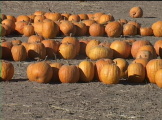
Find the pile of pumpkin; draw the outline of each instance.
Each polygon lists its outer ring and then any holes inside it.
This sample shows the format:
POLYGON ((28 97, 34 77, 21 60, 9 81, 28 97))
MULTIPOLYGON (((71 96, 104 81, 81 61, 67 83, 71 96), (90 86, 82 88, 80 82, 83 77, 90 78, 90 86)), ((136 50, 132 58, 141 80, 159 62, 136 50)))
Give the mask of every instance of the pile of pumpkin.
MULTIPOLYGON (((86 35, 95 36, 103 36, 114 37, 118 37, 122 35, 127 36, 132 35, 130 36, 139 35, 146 36, 150 36, 155 35, 153 36, 161 37, 162 35, 161 29, 160 29, 162 25, 162 21, 155 22, 151 27, 141 27, 141 24, 135 21, 127 21, 126 19, 122 19, 116 20, 114 19, 113 15, 100 12, 99 12, 92 14, 81 14, 61 13, 37 11, 30 15, 20 15, 16 17, 9 15, 1 14, 0 20, 1 22, 0 26, 1 30, 1 36, 6 36, 12 34, 20 34, 28 37, 32 35, 37 34, 42 36, 46 39, 52 39, 56 37, 57 36, 69 36, 70 34, 73 36, 88 36, 86 35)), ((135 7, 130 10, 130 16, 134 18, 137 17, 142 17, 143 13, 142 9, 139 7, 135 7)))
MULTIPOLYGON (((140 24, 134 21, 127 21, 126 19, 122 19, 115 21, 114 17, 110 14, 99 13, 89 14, 80 14, 58 13, 38 11, 31 15, 21 15, 16 17, 9 15, 2 14, 0 19, 1 21, 1 36, 6 36, 12 34, 20 34, 29 37, 27 42, 23 42, 20 40, 13 40, 10 42, 3 39, 0 47, 2 55, 0 55, 0 58, 4 59, 1 64, 2 68, 0 70, 2 80, 7 81, 11 80, 14 74, 14 68, 12 64, 5 59, 12 59, 15 61, 24 61, 28 58, 34 60, 43 60, 48 58, 57 59, 57 55, 65 59, 74 59, 78 55, 84 55, 90 58, 90 60, 85 60, 77 65, 73 65, 58 63, 49 63, 45 61, 30 64, 27 68, 27 75, 29 80, 41 83, 57 82, 68 83, 73 83, 81 81, 84 82, 90 82, 94 80, 98 80, 106 84, 117 84, 123 78, 130 82, 139 83, 146 82, 145 79, 152 83, 156 83, 160 87, 162 87, 162 60, 157 58, 158 56, 162 57, 162 40, 157 40, 153 46, 148 40, 139 40, 137 41, 133 39, 129 40, 116 40, 111 43, 107 41, 101 42, 98 40, 85 40, 83 39, 79 40, 74 36, 84 36, 88 35, 95 36, 102 36, 106 35, 109 37, 118 37, 122 35, 126 36, 129 35, 136 35, 149 36, 153 35, 160 38, 162 35, 161 29, 162 21, 155 22, 151 27, 142 28, 140 24), (64 38, 60 41, 53 40, 57 36, 64 36, 64 38), (136 59, 130 64, 124 59, 132 58, 136 59)), ((142 17, 143 13, 139 7, 135 7, 130 10, 130 16, 134 18, 142 17)))

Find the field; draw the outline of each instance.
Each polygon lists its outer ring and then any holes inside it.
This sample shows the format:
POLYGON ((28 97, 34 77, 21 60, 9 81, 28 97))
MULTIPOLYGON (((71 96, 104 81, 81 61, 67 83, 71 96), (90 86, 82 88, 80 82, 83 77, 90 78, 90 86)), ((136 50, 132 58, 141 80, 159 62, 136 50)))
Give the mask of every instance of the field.
MULTIPOLYGON (((19 62, 9 61, 12 62, 15 68, 15 73, 12 82, 0 82, 1 100, 1 113, 0 118, 6 120, 118 120, 160 120, 162 117, 162 89, 159 88, 154 84, 147 83, 143 84, 132 84, 121 82, 116 85, 106 85, 100 82, 81 83, 67 84, 41 84, 28 81, 26 70, 27 66, 36 61, 31 61, 19 62)), ((49 7, 53 12, 57 12, 61 13, 66 12, 75 14, 84 13, 88 13, 103 12, 107 14, 110 13, 114 16, 115 20, 122 18, 129 20, 135 20, 140 23, 144 27, 150 26, 155 22, 162 19, 162 2, 160 1, 88 1, 86 2, 74 1, 9 1, 2 1, 1 4, 1 10, 3 14, 17 16, 22 14, 27 15, 32 14, 38 10, 48 12, 49 7), (143 9, 144 13, 143 18, 130 18, 128 13, 130 9, 135 6, 139 6, 143 9)), ((157 39, 158 40, 162 39, 162 38, 152 36, 148 37, 142 37, 137 35, 132 37, 123 38, 95 37, 86 36, 77 38, 80 39, 84 38, 87 39, 96 39, 102 41, 107 40, 111 42, 115 40, 122 39, 128 39, 132 38, 138 40, 149 40, 153 45, 157 39)), ((69 63, 73 64, 77 64, 87 58, 83 56, 78 56, 77 58, 72 60, 68 60, 69 63)), ((28 38, 23 36, 14 36, 12 35, 5 38, 8 40, 19 39, 22 41, 27 41, 28 38)), ((58 62, 66 63, 67 61, 62 59, 57 59, 58 62)), ((61 41, 62 37, 58 37, 54 39, 61 41)), ((129 59, 128 62, 132 62, 132 59, 129 59)), ((53 62, 57 60, 55 60, 49 60, 53 62)))

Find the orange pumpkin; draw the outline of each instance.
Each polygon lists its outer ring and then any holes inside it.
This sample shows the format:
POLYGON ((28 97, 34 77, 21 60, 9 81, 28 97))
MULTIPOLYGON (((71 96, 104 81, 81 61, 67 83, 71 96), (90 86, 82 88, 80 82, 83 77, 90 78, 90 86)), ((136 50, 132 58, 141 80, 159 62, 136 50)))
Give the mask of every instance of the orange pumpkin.
POLYGON ((62 65, 60 68, 58 73, 60 81, 63 83, 75 83, 79 81, 79 76, 80 76, 79 72, 79 68, 77 66, 73 65, 62 65))
POLYGON ((157 55, 160 55, 162 52, 162 40, 157 40, 154 45, 155 50, 157 55))
POLYGON ((28 22, 24 21, 17 21, 19 22, 15 22, 15 30, 16 30, 18 34, 25 34, 23 32, 24 26, 28 25, 28 22))
POLYGON ((140 30, 140 35, 143 36, 152 36, 153 35, 153 31, 151 27, 141 27, 140 30))
POLYGON ((114 21, 114 17, 110 14, 104 14, 100 16, 98 22, 100 24, 106 24, 111 21, 114 21))
POLYGON ((159 69, 155 74, 155 81, 156 85, 160 88, 162 88, 162 69, 159 69))
POLYGON ((30 18, 26 15, 19 15, 18 17, 17 15, 16 22, 24 21, 27 22, 30 22, 30 18))
POLYGON ((154 36, 158 37, 162 37, 162 33, 161 29, 162 25, 162 21, 158 21, 152 24, 152 28, 154 36))
POLYGON ((31 35, 28 39, 28 43, 32 43, 39 42, 43 41, 45 39, 41 36, 37 35, 31 35))
POLYGON ((41 83, 49 83, 51 81, 53 73, 52 68, 49 64, 43 61, 44 62, 38 62, 30 64, 27 68, 27 76, 29 80, 29 81, 41 83))
POLYGON ((34 28, 33 25, 29 24, 27 25, 25 25, 23 29, 23 35, 28 37, 35 34, 34 28))
POLYGON ((139 18, 143 16, 143 11, 141 7, 134 7, 130 9, 129 13, 130 17, 135 18, 139 18))
POLYGON ((103 25, 96 23, 92 23, 94 24, 90 25, 89 29, 89 33, 90 35, 95 37, 96 36, 104 36, 105 32, 105 27, 103 25))
POLYGON ((3 61, 5 60, 1 61, 1 65, 0 74, 1 72, 0 78, 1 80, 6 81, 12 80, 14 73, 14 68, 13 64, 7 61, 3 61))
POLYGON ((68 21, 72 21, 79 22, 80 20, 80 19, 79 15, 75 14, 73 14, 68 17, 68 21))
POLYGON ((126 23, 128 24, 124 24, 123 27, 123 35, 126 36, 133 36, 137 34, 137 27, 134 25, 130 24, 126 23))

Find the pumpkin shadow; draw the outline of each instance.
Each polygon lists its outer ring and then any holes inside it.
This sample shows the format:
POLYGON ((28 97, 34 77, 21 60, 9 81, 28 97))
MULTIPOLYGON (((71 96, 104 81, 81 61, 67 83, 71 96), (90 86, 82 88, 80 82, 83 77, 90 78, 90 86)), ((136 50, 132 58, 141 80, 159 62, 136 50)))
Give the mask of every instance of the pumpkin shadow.
POLYGON ((145 81, 141 83, 137 83, 129 81, 125 79, 124 80, 120 80, 119 83, 119 84, 126 85, 144 85, 149 84, 148 80, 145 80, 145 81))
POLYGON ((158 18, 156 17, 142 17, 145 18, 158 18))
POLYGON ((13 82, 21 82, 28 81, 28 79, 11 79, 13 80, 5 81, 0 80, 0 82, 10 82, 8 83, 13 82))

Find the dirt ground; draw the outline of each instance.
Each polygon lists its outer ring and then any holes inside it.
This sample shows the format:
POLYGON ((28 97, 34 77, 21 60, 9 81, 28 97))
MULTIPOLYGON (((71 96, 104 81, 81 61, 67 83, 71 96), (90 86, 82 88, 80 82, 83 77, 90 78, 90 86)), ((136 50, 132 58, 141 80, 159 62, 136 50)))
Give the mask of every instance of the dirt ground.
MULTIPOLYGON (((26 74, 26 69, 28 65, 34 61, 19 62, 15 62, 11 61, 14 65, 15 69, 15 74, 12 82, 0 82, 0 89, 1 95, 0 99, 1 103, 1 113, 0 118, 3 120, 134 120, 158 120, 162 119, 162 89, 158 88, 155 84, 146 83, 148 84, 135 84, 137 85, 121 82, 116 85, 106 85, 99 82, 82 83, 68 84, 41 84, 28 81, 26 74)), ((89 1, 85 2, 73 1, 29 1, 2 1, 1 4, 1 10, 4 14, 17 16, 22 14, 26 14, 26 15, 34 13, 37 10, 41 10, 47 12, 49 8, 54 12, 61 12, 59 13, 67 12, 75 14, 82 13, 93 13, 98 12, 111 13, 116 20, 122 18, 129 20, 135 20, 143 26, 149 27, 155 22, 162 19, 162 2, 160 1, 89 1), (135 6, 139 6, 143 9, 144 13, 143 17, 134 19, 130 18, 128 14, 130 8, 135 6)), ((162 38, 152 37, 154 36, 148 37, 134 36, 133 38, 137 40, 144 39, 148 40, 152 43, 162 38)), ((111 42, 117 39, 125 39, 123 38, 116 38, 100 37, 94 38, 101 41, 107 40, 111 42)), ((85 59, 84 55, 83 57, 78 57, 73 60, 67 60, 73 64, 77 64, 81 61, 85 59)), ((10 40, 16 38, 26 42, 27 37, 15 36, 10 36, 5 39, 10 40)), ((66 61, 62 59, 58 59, 57 61, 65 63, 66 61)), ((59 37, 55 40, 60 40, 63 38, 59 37)), ((86 38, 93 38, 95 37, 83 37, 86 38)), ((56 60, 51 60, 52 62, 56 61, 56 60)), ((82 36, 77 39, 83 38, 82 36)), ((129 62, 132 60, 128 60, 129 62)))

